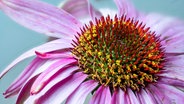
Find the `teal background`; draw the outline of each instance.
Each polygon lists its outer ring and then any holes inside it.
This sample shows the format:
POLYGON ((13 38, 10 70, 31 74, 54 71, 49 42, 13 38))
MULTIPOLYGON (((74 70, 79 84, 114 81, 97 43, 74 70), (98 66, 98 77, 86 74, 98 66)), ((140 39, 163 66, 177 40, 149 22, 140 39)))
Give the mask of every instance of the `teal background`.
MULTIPOLYGON (((43 35, 30 30, 23 27, 13 21, 9 18, 2 12, 0 12, 0 72, 12 61, 17 57, 27 50, 44 43, 47 39, 47 37, 43 35)), ((184 19, 184 6, 183 8, 184 1, 182 0, 133 0, 135 7, 140 10, 148 13, 151 12, 158 12, 167 15, 176 17, 182 19, 184 19)), ((4 77, 0 81, 0 104, 14 104, 15 102, 15 98, 8 99, 4 99, 3 95, 2 94, 8 86, 18 75, 28 63, 30 59, 22 63, 12 70, 4 77)), ((104 7, 108 7, 116 9, 116 7, 111 0, 91 0, 95 7, 99 8, 104 7), (99 2, 99 4, 97 3, 95 2, 99 2)), ((50 3, 54 5, 58 5, 61 0, 43 0, 50 3)))

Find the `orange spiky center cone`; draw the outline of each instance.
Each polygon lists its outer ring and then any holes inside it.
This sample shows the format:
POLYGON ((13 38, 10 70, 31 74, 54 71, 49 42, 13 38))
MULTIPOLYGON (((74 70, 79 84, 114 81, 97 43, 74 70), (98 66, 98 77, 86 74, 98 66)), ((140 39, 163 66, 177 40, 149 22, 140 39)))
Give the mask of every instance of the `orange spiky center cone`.
POLYGON ((92 21, 87 27, 87 25, 82 29, 82 33, 77 35, 76 41, 74 41, 73 48, 72 52, 78 60, 80 70, 87 74, 88 74, 88 79, 92 79, 98 81, 102 85, 109 86, 112 88, 117 88, 119 87, 124 90, 128 87, 135 91, 137 91, 144 87, 150 83, 156 82, 158 78, 157 74, 163 69, 164 53, 161 47, 159 38, 153 33, 149 31, 149 27, 145 29, 143 25, 137 21, 135 21, 132 19, 127 19, 125 15, 120 18, 116 16, 112 20, 109 15, 107 18, 101 17, 100 19, 96 19, 95 24, 92 21))

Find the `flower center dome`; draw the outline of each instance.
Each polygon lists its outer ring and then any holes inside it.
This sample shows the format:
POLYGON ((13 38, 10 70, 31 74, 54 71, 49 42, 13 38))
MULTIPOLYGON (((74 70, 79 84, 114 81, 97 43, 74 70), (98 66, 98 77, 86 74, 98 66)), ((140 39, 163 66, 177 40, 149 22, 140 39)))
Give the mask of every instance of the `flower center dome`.
POLYGON ((120 18, 116 16, 112 20, 109 15, 106 18, 102 17, 100 19, 96 19, 95 23, 90 22, 90 25, 86 26, 81 30, 82 32, 76 37, 76 41, 74 41, 73 48, 72 52, 78 60, 80 70, 87 74, 89 79, 97 80, 101 85, 110 86, 110 88, 115 88, 119 87, 125 91, 128 87, 135 91, 139 91, 139 89, 144 87, 150 83, 154 83, 158 80, 158 76, 156 74, 160 72, 163 68, 164 54, 163 50, 161 47, 159 38, 155 36, 155 34, 149 31, 149 28, 144 29, 144 26, 140 23, 131 19, 127 19, 125 15, 120 18))

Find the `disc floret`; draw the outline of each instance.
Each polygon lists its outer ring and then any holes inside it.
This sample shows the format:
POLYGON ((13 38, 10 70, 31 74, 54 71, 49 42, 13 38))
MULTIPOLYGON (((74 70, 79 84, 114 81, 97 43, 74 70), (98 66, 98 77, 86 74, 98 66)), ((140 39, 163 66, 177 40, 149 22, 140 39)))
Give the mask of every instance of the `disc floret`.
POLYGON ((156 74, 162 70, 163 66, 163 62, 164 58, 163 49, 161 48, 160 41, 155 35, 155 34, 150 32, 148 28, 144 29, 145 25, 143 25, 137 21, 135 21, 132 19, 127 19, 125 15, 120 18, 116 16, 112 20, 109 16, 105 18, 103 17, 96 19, 95 25, 92 21, 87 27, 87 25, 82 29, 82 33, 77 35, 77 41, 74 41, 74 47, 72 52, 78 60, 80 70, 89 75, 87 78, 97 80, 100 84, 109 86, 113 88, 121 87, 124 91, 128 87, 133 90, 138 91, 141 87, 145 87, 147 84, 156 82, 158 78, 156 74))

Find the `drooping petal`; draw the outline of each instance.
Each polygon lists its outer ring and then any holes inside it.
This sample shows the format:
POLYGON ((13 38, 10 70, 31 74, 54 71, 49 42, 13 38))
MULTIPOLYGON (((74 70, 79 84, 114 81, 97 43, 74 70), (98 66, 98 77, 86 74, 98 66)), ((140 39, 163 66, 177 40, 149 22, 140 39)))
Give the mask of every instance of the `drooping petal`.
POLYGON ((149 93, 149 91, 148 93, 145 89, 141 89, 141 90, 138 94, 138 95, 140 99, 141 104, 157 104, 156 100, 154 100, 156 99, 152 97, 149 93))
POLYGON ((131 104, 127 102, 126 95, 127 97, 126 93, 119 88, 117 91, 116 89, 114 93, 113 91, 113 94, 111 104, 131 104))
POLYGON ((67 40, 61 39, 57 39, 59 40, 55 40, 44 44, 40 46, 34 48, 24 53, 16 59, 3 70, 3 72, 1 72, 0 77, 0 79, 12 68, 17 64, 22 61, 30 57, 35 55, 35 51, 44 52, 48 52, 57 50, 61 49, 65 49, 73 47, 72 46, 69 40, 65 41, 67 40))
POLYGON ((129 19, 130 18, 134 17, 136 19, 137 18, 139 14, 138 13, 132 4, 129 0, 114 0, 114 1, 116 4, 118 8, 118 16, 126 15, 129 19))
POLYGON ((35 80, 39 75, 39 74, 35 76, 28 81, 26 83, 21 89, 21 90, 16 101, 16 104, 23 104, 23 103, 30 95, 30 91, 31 87, 35 80))
POLYGON ((24 84, 34 72, 37 68, 41 66, 45 61, 46 60, 42 60, 38 58, 35 58, 24 70, 19 76, 8 88, 5 92, 6 93, 3 93, 6 98, 12 96, 14 94, 18 94, 15 92, 18 92, 21 88, 23 84, 24 86, 24 84))
POLYGON ((36 100, 37 99, 44 95, 45 95, 46 91, 47 92, 54 86, 58 83, 62 81, 71 76, 74 72, 74 71, 78 70, 78 66, 73 65, 69 65, 65 67, 64 67, 58 72, 57 72, 53 78, 52 77, 52 81, 51 79, 44 88, 38 93, 30 96, 25 102, 29 104, 33 104, 36 100))
POLYGON ((160 78, 159 82, 165 84, 172 85, 170 86, 175 86, 179 87, 184 88, 184 80, 182 80, 175 78, 161 77, 160 78))
POLYGON ((42 72, 40 76, 36 79, 31 88, 31 94, 35 94, 41 91, 47 84, 48 82, 52 80, 53 76, 55 76, 56 73, 60 71, 60 69, 61 69, 65 66, 70 64, 74 62, 76 62, 76 60, 72 58, 65 58, 63 59, 62 59, 56 62, 51 65, 43 72, 42 72))
MULTIPOLYGON (((76 0, 67 0, 65 3, 60 5, 59 7, 71 14, 77 18, 82 21, 85 19, 90 17, 91 14, 93 18, 96 17, 100 17, 101 15, 101 13, 94 8, 89 2, 88 0, 81 0, 76 2, 76 0)), ((91 20, 91 19, 92 18, 88 19, 91 20)))
POLYGON ((91 99, 89 104, 110 104, 111 102, 111 96, 109 88, 110 87, 100 86, 93 96, 92 99, 91 99))
POLYGON ((59 104, 65 100, 80 84, 86 79, 87 75, 84 74, 80 72, 78 73, 77 73, 69 77, 53 86, 50 90, 45 93, 44 95, 37 99, 36 103, 39 104, 59 104))
POLYGON ((77 20, 71 15, 63 10, 48 4, 40 1, 34 0, 2 0, 0 1, 1 5, 1 9, 9 16, 14 20, 19 23, 29 28, 38 32, 46 34, 49 36, 53 37, 62 38, 72 37, 77 33, 75 32, 80 32, 81 23, 77 20))
POLYGON ((83 83, 69 96, 66 101, 66 104, 83 104, 87 96, 90 92, 92 92, 93 89, 97 86, 97 82, 93 81, 95 80, 90 80, 88 81, 87 81, 83 83))
POLYGON ((127 90, 128 97, 129 95, 130 104, 141 104, 137 95, 129 88, 127 90))

